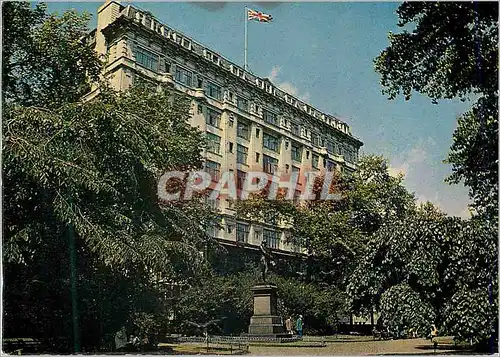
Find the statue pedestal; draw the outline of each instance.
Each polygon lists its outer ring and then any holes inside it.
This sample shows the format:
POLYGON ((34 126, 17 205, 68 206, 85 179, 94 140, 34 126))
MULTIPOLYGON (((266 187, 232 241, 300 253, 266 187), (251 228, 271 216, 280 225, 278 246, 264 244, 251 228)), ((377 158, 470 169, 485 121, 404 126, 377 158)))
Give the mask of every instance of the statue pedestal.
POLYGON ((275 285, 267 283, 261 283, 263 284, 258 284, 252 288, 254 305, 253 312, 250 322, 248 335, 252 337, 283 337, 288 336, 284 330, 282 318, 277 315, 277 288, 275 285))

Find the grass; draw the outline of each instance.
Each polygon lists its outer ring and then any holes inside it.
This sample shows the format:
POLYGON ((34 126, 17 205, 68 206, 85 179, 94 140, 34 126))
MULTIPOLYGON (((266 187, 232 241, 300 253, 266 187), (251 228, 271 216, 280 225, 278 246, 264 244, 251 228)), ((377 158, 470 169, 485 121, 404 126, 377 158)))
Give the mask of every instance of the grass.
MULTIPOLYGON (((279 343, 252 342, 248 344, 248 353, 255 355, 281 355, 285 356, 302 355, 385 355, 434 354, 433 343, 429 340, 421 338, 415 339, 385 340, 375 340, 370 336, 359 336, 339 335, 337 336, 326 336, 322 337, 314 336, 305 336, 304 340, 291 342, 279 343)), ((217 355, 246 354, 245 348, 246 344, 242 344, 240 350, 237 343, 233 343, 232 348, 230 344, 226 343, 209 344, 208 352, 206 344, 202 343, 180 343, 178 344, 160 344, 160 346, 170 346, 175 354, 206 354, 217 355)), ((439 354, 454 354, 458 352, 454 346, 443 345, 439 350, 439 354)))
MULTIPOLYGON (((258 346, 249 346, 249 353, 257 355, 394 355, 401 354, 405 355, 412 354, 432 354, 434 350, 432 345, 429 340, 423 339, 410 339, 374 341, 370 336, 362 338, 364 336, 357 336, 351 340, 345 339, 341 341, 333 339, 328 339, 325 347, 301 347, 293 348, 258 346)), ((452 348, 440 349, 439 354, 450 353, 457 351, 452 348)))

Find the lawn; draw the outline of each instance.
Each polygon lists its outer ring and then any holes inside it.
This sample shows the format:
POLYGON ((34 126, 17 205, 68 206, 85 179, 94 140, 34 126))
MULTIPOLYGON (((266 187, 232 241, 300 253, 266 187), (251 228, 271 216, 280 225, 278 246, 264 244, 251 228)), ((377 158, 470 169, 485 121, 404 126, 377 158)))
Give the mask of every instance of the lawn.
MULTIPOLYGON (((355 355, 363 355, 396 354, 408 355, 409 354, 434 354, 434 349, 432 343, 426 339, 410 339, 373 341, 373 338, 366 336, 339 336, 337 337, 333 336, 321 337, 311 337, 305 336, 304 340, 290 343, 249 343, 249 353, 253 355, 355 355)), ((213 355, 232 354, 241 354, 242 350, 233 345, 232 348, 227 344, 210 344, 209 350, 206 349, 206 345, 199 343, 183 343, 179 344, 170 344, 176 354, 209 354, 213 355)), ((450 348, 440 349, 436 352, 442 354, 462 352, 466 351, 454 351, 450 348)))
MULTIPOLYGON (((364 355, 387 354, 427 354, 435 352, 429 339, 405 339, 397 340, 375 341, 372 339, 364 339, 360 338, 349 341, 345 340, 336 342, 334 339, 327 339, 326 347, 298 347, 294 348, 288 347, 276 347, 258 346, 250 345, 249 352, 255 355, 364 355)), ((451 353, 451 349, 446 350, 440 349, 438 354, 451 353)))

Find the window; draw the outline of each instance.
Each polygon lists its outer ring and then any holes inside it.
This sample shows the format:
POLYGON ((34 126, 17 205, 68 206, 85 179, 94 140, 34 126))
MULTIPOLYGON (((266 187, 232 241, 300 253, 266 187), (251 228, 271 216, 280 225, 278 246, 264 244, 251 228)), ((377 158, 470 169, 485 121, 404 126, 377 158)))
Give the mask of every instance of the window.
POLYGON ((264 133, 263 136, 263 146, 268 149, 277 152, 279 152, 279 139, 271 135, 264 133))
POLYGON ((303 161, 302 160, 302 149, 300 146, 293 144, 292 145, 291 150, 291 154, 292 160, 299 162, 303 161))
POLYGON ((268 111, 267 110, 263 110, 263 120, 269 124, 278 125, 278 119, 276 114, 268 111))
POLYGON ((263 240, 267 242, 267 246, 270 248, 278 249, 279 247, 279 240, 277 232, 273 230, 265 229, 263 231, 263 240))
POLYGON ((208 96, 216 99, 219 100, 221 99, 221 87, 211 82, 208 82, 207 85, 207 90, 206 92, 208 96))
POLYGON ((306 151, 306 159, 309 159, 310 153, 309 151, 306 151))
POLYGON ((341 155, 341 146, 337 144, 338 145, 335 145, 334 149, 334 153, 337 155, 341 155))
POLYGON ((334 171, 335 167, 335 164, 331 161, 327 161, 327 167, 326 165, 327 171, 333 172, 331 171, 334 171))
POLYGON ((318 169, 319 167, 319 156, 314 154, 312 156, 312 167, 318 169))
POLYGON ((229 142, 229 148, 228 149, 230 153, 233 153, 233 146, 234 146, 232 142, 229 142))
POLYGON ((237 128, 237 136, 246 140, 250 139, 249 138, 249 125, 248 125, 245 123, 238 121, 237 128))
POLYGON ((228 234, 232 234, 232 233, 234 229, 234 224, 232 223, 227 223, 226 226, 226 230, 228 234))
POLYGON ((236 238, 237 242, 244 242, 244 243, 248 242, 249 230, 250 230, 249 225, 240 223, 237 223, 236 232, 236 238))
POLYGON ((237 97, 237 105, 238 109, 248 112, 248 100, 245 99, 240 97, 237 97))
POLYGON ((259 229, 258 231, 257 228, 254 232, 254 244, 258 244, 263 241, 263 237, 262 232, 263 234, 262 230, 259 229))
POLYGON ((210 152, 218 154, 220 154, 221 137, 220 139, 220 137, 216 135, 211 133, 207 133, 207 151, 210 152))
POLYGON ((158 71, 159 56, 141 47, 135 47, 134 54, 137 63, 145 67, 154 71, 158 71))
POLYGON ((256 131, 256 138, 259 138, 260 134, 260 129, 257 128, 256 131))
POLYGON ((335 152, 334 151, 334 145, 331 141, 327 141, 326 143, 327 151, 331 153, 335 152))
POLYGON ((256 161, 258 164, 260 157, 260 153, 256 153, 256 161))
POLYGON ((248 152, 248 148, 241 145, 237 145, 237 163, 243 164, 247 164, 248 152))
POLYGON ((313 133, 311 133, 311 140, 312 144, 317 146, 321 146, 320 139, 320 138, 317 134, 313 133))
POLYGON ((215 110, 209 109, 207 111, 206 123, 212 126, 219 128, 220 126, 221 118, 221 114, 215 110))
POLYGON ((199 104, 198 103, 197 110, 198 114, 202 114, 203 112, 203 106, 199 104))
POLYGON ((292 123, 291 128, 292 135, 293 134, 299 136, 300 136, 300 128, 298 124, 292 123))
POLYGON ((265 155, 263 157, 263 171, 270 174, 274 174, 277 169, 278 164, 278 160, 269 156, 265 155))
POLYGON ((238 170, 237 171, 237 189, 243 189, 246 177, 246 173, 242 171, 238 170))
POLYGON ((176 66, 175 79, 177 81, 185 85, 190 86, 192 85, 192 73, 189 71, 182 68, 183 67, 176 66))
POLYGON ((220 176, 220 165, 219 163, 208 160, 205 163, 205 171, 211 175, 212 181, 216 181, 219 180, 220 176))
POLYGON ((203 78, 200 77, 200 75, 198 75, 197 80, 197 88, 203 88, 203 78))
POLYGON ((217 225, 214 223, 210 223, 212 224, 209 224, 206 231, 209 236, 214 238, 217 237, 218 229, 217 225))

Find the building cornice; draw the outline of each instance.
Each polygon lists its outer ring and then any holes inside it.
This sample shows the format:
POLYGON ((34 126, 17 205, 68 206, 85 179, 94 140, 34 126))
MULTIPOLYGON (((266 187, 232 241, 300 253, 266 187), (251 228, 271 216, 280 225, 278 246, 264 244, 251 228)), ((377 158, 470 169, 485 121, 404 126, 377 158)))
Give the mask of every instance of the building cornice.
POLYGON ((359 148, 363 145, 362 141, 352 135, 348 125, 344 122, 332 115, 323 113, 305 102, 280 89, 266 78, 259 77, 250 72, 244 70, 240 67, 214 51, 180 32, 160 22, 151 14, 136 7, 129 5, 125 7, 120 5, 120 13, 116 19, 101 30, 107 39, 111 39, 116 30, 122 32, 125 28, 140 30, 159 39, 170 47, 174 46, 175 50, 179 50, 188 55, 197 63, 215 70, 218 75, 223 74, 224 78, 243 84, 259 96, 264 96, 266 100, 284 109, 283 112, 289 114, 294 113, 298 115, 314 127, 321 125, 359 148), (216 63, 209 58, 217 59, 216 63))

